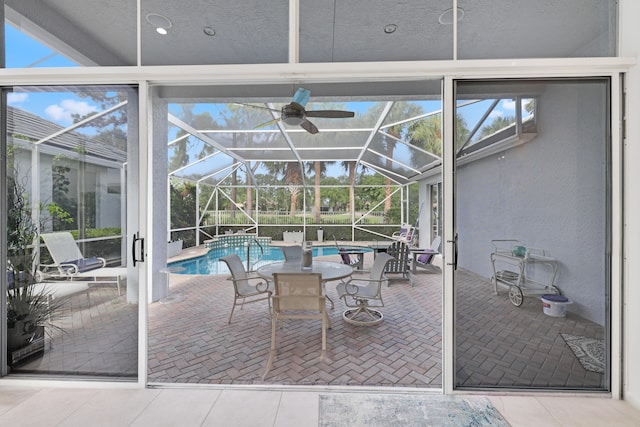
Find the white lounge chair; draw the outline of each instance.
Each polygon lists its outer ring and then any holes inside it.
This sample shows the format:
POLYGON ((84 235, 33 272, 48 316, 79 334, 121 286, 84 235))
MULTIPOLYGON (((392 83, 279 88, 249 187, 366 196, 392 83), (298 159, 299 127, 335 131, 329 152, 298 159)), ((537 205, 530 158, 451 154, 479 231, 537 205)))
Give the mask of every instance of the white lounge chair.
POLYGON ((42 233, 40 236, 46 245, 53 262, 52 264, 41 264, 36 275, 36 281, 41 282, 47 279, 62 279, 91 281, 103 283, 116 283, 119 295, 121 295, 121 281, 126 278, 127 272, 126 267, 106 267, 106 259, 98 257, 84 257, 71 233, 67 232, 55 232, 53 233, 42 233))

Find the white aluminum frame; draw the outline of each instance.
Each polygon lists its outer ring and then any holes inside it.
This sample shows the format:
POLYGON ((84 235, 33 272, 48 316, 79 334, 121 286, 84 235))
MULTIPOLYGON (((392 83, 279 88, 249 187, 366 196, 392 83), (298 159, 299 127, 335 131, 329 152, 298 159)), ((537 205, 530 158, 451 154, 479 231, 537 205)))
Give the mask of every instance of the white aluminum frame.
MULTIPOLYGON (((633 58, 609 58, 535 59, 501 60, 439 61, 314 64, 279 64, 200 66, 56 68, 50 69, 0 69, 0 84, 10 86, 22 85, 85 84, 138 84, 140 92, 140 153, 147 153, 147 159, 141 156, 139 167, 141 182, 141 193, 147 197, 139 200, 139 227, 143 232, 147 249, 153 245, 151 225, 147 213, 152 211, 153 203, 152 192, 146 188, 151 181, 152 163, 152 148, 149 131, 151 108, 149 93, 151 87, 160 85, 245 84, 258 84, 356 82, 413 81, 428 78, 442 78, 444 85, 443 98, 445 131, 444 136, 445 147, 453 145, 452 134, 445 129, 453 129, 453 79, 536 78, 610 77, 612 82, 612 202, 612 279, 611 300, 612 312, 611 327, 612 335, 611 396, 619 400, 622 395, 622 339, 622 300, 621 296, 623 276, 622 261, 622 155, 620 74, 625 72, 637 61, 633 58)), ((450 259, 446 257, 444 270, 443 323, 443 394, 455 393, 453 384, 455 363, 453 340, 454 325, 453 270, 450 259)), ((139 316, 139 373, 137 387, 147 386, 147 308, 141 302, 139 316)), ((444 204, 450 207, 453 203, 453 186, 445 184, 453 182, 453 165, 446 154, 443 160, 444 204)), ((448 207, 445 220, 444 239, 447 254, 453 254, 453 210, 448 207)), ((139 274, 141 285, 146 283, 148 277, 152 277, 153 265, 148 257, 139 274)), ((149 296, 145 285, 139 288, 140 301, 147 301, 149 296)), ((76 385, 87 386, 88 382, 64 381, 64 386, 76 385)), ((122 387, 123 383, 107 383, 92 383, 122 387)), ((41 384, 52 385, 51 380, 41 384)))

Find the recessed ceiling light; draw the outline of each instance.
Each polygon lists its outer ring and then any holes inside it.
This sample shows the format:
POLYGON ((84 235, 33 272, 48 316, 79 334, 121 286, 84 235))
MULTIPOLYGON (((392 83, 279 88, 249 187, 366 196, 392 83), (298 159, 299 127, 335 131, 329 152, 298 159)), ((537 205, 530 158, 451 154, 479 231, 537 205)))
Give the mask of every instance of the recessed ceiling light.
POLYGON ((395 32, 397 29, 397 25, 395 24, 386 24, 384 28, 384 32, 387 34, 391 34, 395 32))
POLYGON ((145 16, 145 20, 154 27, 159 34, 164 35, 168 34, 168 30, 172 27, 172 21, 165 16, 157 13, 149 13, 145 16))
MULTIPOLYGON (((453 9, 451 8, 446 10, 439 16, 438 20, 440 24, 445 25, 452 25, 453 23, 453 9)), ((457 21, 461 21, 463 18, 465 13, 463 9, 459 7, 457 9, 457 21)))
POLYGON ((212 27, 204 27, 203 30, 204 34, 205 34, 208 36, 215 36, 216 32, 215 31, 212 27))

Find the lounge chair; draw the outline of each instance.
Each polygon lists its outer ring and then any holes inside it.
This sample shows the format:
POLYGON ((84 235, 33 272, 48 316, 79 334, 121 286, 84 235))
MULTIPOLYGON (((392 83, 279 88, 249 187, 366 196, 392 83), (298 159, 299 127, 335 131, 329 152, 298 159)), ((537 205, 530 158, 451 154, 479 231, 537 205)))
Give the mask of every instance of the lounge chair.
POLYGON ((35 278, 39 282, 49 279, 58 280, 62 279, 90 281, 102 283, 116 283, 119 295, 121 295, 121 281, 126 278, 127 272, 126 267, 106 267, 106 259, 99 257, 84 257, 71 233, 67 232, 55 232, 53 233, 44 233, 40 235, 46 246, 53 261, 53 264, 41 264, 35 278))

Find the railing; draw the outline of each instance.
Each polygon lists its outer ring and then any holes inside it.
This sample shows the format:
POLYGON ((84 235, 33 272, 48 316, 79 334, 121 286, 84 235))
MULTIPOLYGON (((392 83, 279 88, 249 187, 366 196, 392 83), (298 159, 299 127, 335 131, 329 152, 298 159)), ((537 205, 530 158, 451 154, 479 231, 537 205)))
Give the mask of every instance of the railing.
POLYGON ((254 269, 255 265, 259 263, 263 259, 264 255, 264 249, 261 243, 255 238, 254 238, 246 242, 247 248, 247 270, 250 271, 254 269), (260 251, 258 256, 255 262, 251 263, 251 246, 253 242, 258 246, 260 251))
MULTIPOLYGON (((314 213, 299 211, 295 211, 293 215, 288 211, 256 211, 254 215, 259 225, 298 225, 302 226, 303 224, 312 225, 318 224, 314 213)), ((206 225, 235 226, 250 225, 254 225, 254 221, 240 212, 229 210, 209 210, 206 225)), ((320 216, 320 224, 333 225, 344 225, 351 224, 352 218, 348 212, 340 211, 335 211, 331 212, 322 212, 320 216)), ((384 220, 384 211, 370 212, 363 218, 364 212, 355 212, 355 219, 361 219, 361 223, 368 224, 383 224, 384 220)))

